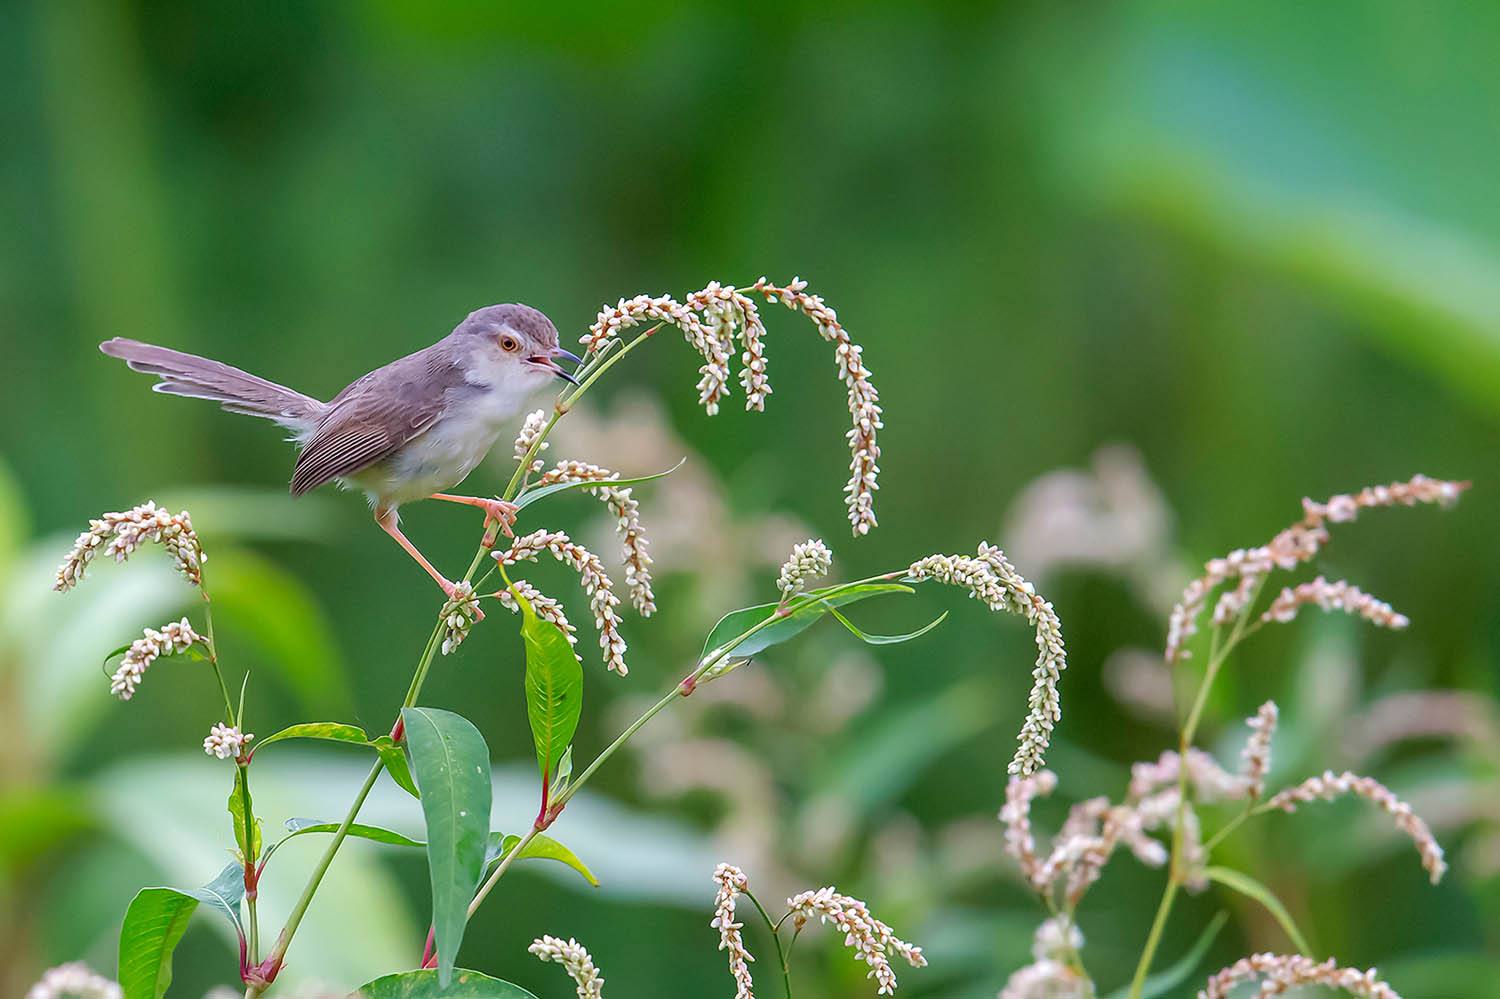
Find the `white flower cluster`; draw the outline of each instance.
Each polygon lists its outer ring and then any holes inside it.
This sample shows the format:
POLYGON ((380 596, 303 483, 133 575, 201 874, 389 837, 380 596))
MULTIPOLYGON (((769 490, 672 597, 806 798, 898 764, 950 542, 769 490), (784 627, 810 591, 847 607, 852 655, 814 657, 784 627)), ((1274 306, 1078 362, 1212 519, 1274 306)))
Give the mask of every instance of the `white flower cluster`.
POLYGON ((236 726, 228 726, 217 722, 212 728, 209 736, 204 739, 203 747, 206 754, 222 759, 238 759, 244 756, 247 745, 254 738, 254 734, 245 734, 236 726))
POLYGON ((1032 951, 1034 962, 1012 973, 998 999, 1093 999, 1096 993, 1091 982, 1072 968, 1066 961, 1083 947, 1084 939, 1079 929, 1067 916, 1059 915, 1042 922, 1035 932, 1032 951))
POLYGON ((441 612, 444 630, 441 648, 441 653, 446 656, 458 648, 466 638, 473 625, 480 615, 479 603, 471 582, 466 580, 455 584, 455 593, 445 604, 441 612))
MULTIPOLYGON (((636 609, 644 618, 657 610, 652 589, 651 558, 646 550, 648 546, 639 517, 639 505, 630 489, 605 484, 591 490, 608 507, 616 521, 616 529, 621 541, 627 590, 636 609)), ((539 480, 539 486, 560 482, 606 482, 619 477, 617 473, 590 463, 569 460, 560 462, 539 480)))
MULTIPOLYGON (((549 419, 545 411, 539 409, 528 414, 514 442, 514 456, 517 463, 524 462, 546 426, 549 419)), ((527 474, 539 472, 544 464, 540 457, 541 453, 550 447, 550 443, 543 441, 532 460, 527 474)))
POLYGON ((808 580, 826 576, 831 568, 832 556, 830 551, 821 539, 810 539, 793 546, 788 561, 781 566, 777 584, 784 601, 804 588, 808 580))
POLYGON ((718 886, 715 899, 715 914, 709 926, 718 930, 720 937, 719 949, 728 952, 729 969, 736 982, 736 999, 754 999, 752 987, 753 983, 748 964, 755 960, 745 947, 741 931, 744 925, 735 920, 737 896, 748 890, 748 882, 741 869, 722 862, 716 869, 713 877, 718 886))
POLYGON ((134 641, 111 678, 111 693, 127 702, 133 697, 147 670, 157 658, 180 652, 204 640, 193 628, 185 616, 181 621, 167 623, 161 630, 146 628, 143 637, 134 641))
POLYGON ((1286 623, 1293 620, 1303 606, 1315 605, 1325 612, 1337 611, 1360 617, 1376 626, 1397 630, 1406 628, 1410 623, 1408 618, 1394 610, 1391 606, 1345 581, 1329 582, 1321 575, 1311 581, 1300 584, 1293 588, 1284 588, 1261 617, 1262 622, 1286 623))
POLYGON ((866 976, 877 980, 877 995, 892 995, 898 984, 888 956, 893 952, 918 969, 928 964, 920 949, 896 937, 889 926, 873 916, 864 902, 856 898, 838 893, 832 886, 797 894, 787 901, 788 912, 799 930, 814 916, 822 923, 832 922, 845 937, 844 944, 854 948, 859 956, 871 969, 866 976))
POLYGON ((1262 982, 1258 995, 1263 997, 1274 996, 1304 986, 1316 985, 1340 990, 1365 999, 1401 999, 1389 985, 1378 978, 1374 969, 1363 971, 1341 967, 1331 958, 1321 963, 1305 956, 1259 953, 1242 959, 1212 976, 1204 989, 1198 993, 1199 999, 1229 999, 1239 983, 1259 978, 1262 982))
POLYGON ((122 999, 123 992, 119 984, 94 972, 86 965, 80 962, 72 962, 49 969, 43 975, 41 979, 26 992, 25 999, 122 999))
POLYGON ((655 297, 643 294, 628 300, 622 298, 615 306, 602 308, 590 328, 590 334, 582 339, 589 352, 597 351, 608 340, 618 336, 621 331, 645 322, 660 322, 676 326, 690 345, 704 358, 705 363, 700 368, 699 401, 710 415, 716 414, 721 400, 725 394, 730 375, 730 343, 721 331, 708 329, 692 309, 665 295, 655 297))
POLYGON ((1033 672, 1033 685, 1028 698, 1029 713, 1018 738, 1019 746, 1009 766, 1009 773, 1025 775, 1041 769, 1054 725, 1061 718, 1057 685, 1067 664, 1060 622, 1052 604, 1036 593, 1034 587, 1017 573, 999 548, 981 541, 976 557, 953 555, 930 555, 911 564, 906 573, 910 579, 935 581, 963 587, 992 610, 1023 615, 1035 629, 1038 655, 1033 672))
MULTIPOLYGON (((1330 537, 1326 525, 1354 521, 1361 509, 1434 503, 1447 507, 1456 502, 1469 483, 1436 480, 1419 474, 1406 482, 1366 488, 1357 493, 1336 495, 1323 503, 1303 499, 1304 518, 1281 532, 1263 547, 1239 550, 1206 563, 1203 575, 1189 583, 1170 615, 1165 657, 1170 665, 1189 657, 1185 646, 1197 631, 1197 621, 1209 597, 1220 585, 1236 580, 1236 586, 1221 596, 1212 615, 1216 624, 1225 624, 1244 611, 1265 577, 1275 569, 1289 570, 1312 559, 1330 537)), ((1400 616, 1386 608, 1392 619, 1400 616)))
POLYGON ((1242 772, 1249 799, 1258 800, 1264 793, 1266 777, 1270 768, 1272 743, 1278 720, 1279 713, 1276 703, 1268 700, 1261 705, 1256 716, 1248 719, 1247 724, 1252 730, 1242 755, 1243 765, 1242 772))
POLYGON ((79 534, 72 548, 57 571, 53 589, 65 592, 80 583, 92 558, 102 551, 122 563, 143 543, 159 543, 168 551, 177 569, 194 585, 201 585, 201 566, 206 557, 186 511, 174 515, 148 501, 125 512, 112 512, 91 520, 89 529, 79 534))
POLYGON ((564 533, 542 529, 522 537, 514 538, 508 550, 492 552, 492 556, 503 565, 510 566, 522 560, 535 561, 541 552, 546 551, 578 572, 584 589, 589 596, 596 627, 600 634, 599 644, 603 651, 606 668, 623 676, 629 672, 624 657, 627 647, 619 632, 620 620, 616 609, 620 602, 613 590, 613 584, 599 559, 585 548, 575 543, 564 533))
POLYGON ((587 950, 573 938, 565 940, 545 934, 529 946, 528 951, 542 960, 560 964, 576 984, 577 999, 602 999, 604 981, 587 950))
POLYGON ((1297 786, 1281 791, 1267 801, 1266 807, 1292 812, 1301 803, 1308 803, 1318 799, 1331 800, 1344 794, 1354 794, 1375 804, 1392 817, 1397 828, 1411 838, 1420 855, 1422 864, 1433 884, 1438 884, 1447 868, 1443 851, 1425 821, 1415 814, 1409 805, 1375 779, 1346 772, 1336 775, 1330 770, 1321 775, 1309 778, 1297 786))
MULTIPOLYGON (((582 660, 576 653, 577 636, 576 629, 568 620, 558 602, 542 593, 526 580, 516 579, 512 584, 532 606, 539 619, 552 623, 561 630, 571 646, 575 646, 575 658, 582 660)), ((508 588, 493 594, 502 604, 514 613, 520 613, 520 606, 508 588)))

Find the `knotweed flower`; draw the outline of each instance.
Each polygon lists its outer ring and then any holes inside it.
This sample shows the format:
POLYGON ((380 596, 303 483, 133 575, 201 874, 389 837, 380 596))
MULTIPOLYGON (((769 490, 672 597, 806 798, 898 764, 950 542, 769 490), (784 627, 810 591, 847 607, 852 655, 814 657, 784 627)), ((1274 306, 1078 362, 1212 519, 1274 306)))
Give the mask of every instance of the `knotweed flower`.
POLYGON ((78 535, 73 547, 57 570, 53 589, 61 592, 71 589, 81 581, 90 562, 102 551, 122 563, 143 543, 159 543, 165 548, 179 571, 194 585, 201 585, 201 566, 206 558, 186 510, 173 516, 150 500, 127 511, 106 513, 101 518, 91 520, 89 529, 78 535))
MULTIPOLYGON (((532 607, 539 619, 552 623, 561 630, 571 646, 575 646, 575 658, 581 659, 576 653, 577 636, 576 629, 568 620, 558 602, 543 594, 527 581, 522 579, 517 579, 512 582, 515 587, 532 607)), ((504 589, 493 594, 502 604, 514 613, 520 613, 520 607, 510 589, 504 589)))
POLYGON ((1030 819, 1031 802, 1037 797, 1049 795, 1056 787, 1057 779, 1055 774, 1047 770, 1041 770, 1026 776, 1011 776, 1007 784, 1005 805, 1000 810, 999 819, 1005 826, 1005 850, 1016 862, 1025 880, 1039 888, 1044 887, 1038 877, 1041 867, 1030 819))
POLYGON ((1199 992, 1199 999, 1229 999, 1237 984, 1259 978, 1263 980, 1258 995, 1264 997, 1278 995, 1299 986, 1318 985, 1340 990, 1365 999, 1400 999, 1397 993, 1377 976, 1374 969, 1363 971, 1340 967, 1333 958, 1320 963, 1303 956, 1260 953, 1242 959, 1212 976, 1204 989, 1199 992))
POLYGON ((1421 857, 1422 864, 1433 884, 1438 884, 1446 870, 1444 852, 1423 820, 1412 811, 1411 807, 1377 780, 1347 772, 1336 775, 1330 770, 1321 775, 1309 778, 1297 786, 1281 791, 1266 802, 1266 809, 1278 808, 1288 812, 1295 811, 1298 804, 1320 799, 1330 800, 1345 794, 1354 794, 1375 804, 1392 817, 1397 828, 1411 838, 1421 857))
POLYGON ((26 993, 25 999, 122 999, 123 992, 119 984, 94 972, 86 965, 80 962, 72 962, 49 969, 26 993))
POLYGON ((243 756, 247 745, 254 738, 253 734, 244 733, 236 726, 228 726, 217 722, 212 728, 209 736, 205 738, 203 745, 206 754, 222 759, 238 759, 243 756))
POLYGON ((588 335, 581 340, 591 353, 624 330, 645 322, 662 322, 676 326, 690 345, 704 358, 705 364, 700 367, 699 400, 710 415, 716 414, 721 400, 728 390, 731 340, 720 330, 710 330, 692 310, 666 295, 658 296, 639 295, 630 300, 620 299, 616 306, 601 309, 588 335))
POLYGON ((793 546, 789 559, 781 568, 777 584, 784 601, 804 588, 808 580, 824 576, 830 571, 832 554, 821 539, 810 539, 793 546))
POLYGON ((924 967, 928 964, 920 949, 897 938, 888 926, 873 916, 863 901, 838 893, 832 886, 795 895, 787 901, 788 913, 799 931, 813 916, 823 923, 832 922, 845 936, 845 945, 854 948, 859 956, 871 969, 867 976, 875 979, 878 985, 877 995, 893 994, 898 985, 888 955, 895 952, 913 967, 924 967))
POLYGON ((765 329, 754 300, 731 286, 725 286, 715 280, 703 289, 688 296, 687 306, 703 314, 705 324, 721 344, 731 345, 737 332, 742 345, 740 383, 746 391, 746 411, 763 411, 765 398, 772 392, 765 374, 766 364, 762 345, 765 329))
POLYGON ((755 959, 745 947, 741 931, 744 925, 735 921, 736 900, 739 894, 748 891, 748 882, 741 869, 721 862, 713 874, 718 886, 715 901, 715 915, 709 926, 718 930, 720 935, 719 949, 728 952, 729 969, 737 985, 736 999, 754 999, 752 988, 753 982, 748 966, 755 959))
MULTIPOLYGON (((518 464, 524 462, 544 430, 549 420, 546 411, 539 409, 528 414, 514 442, 514 456, 518 464)), ((544 464, 540 457, 541 453, 549 448, 550 444, 544 441, 537 450, 527 470, 527 474, 532 474, 540 471, 544 464)))
POLYGON ((1312 559, 1329 539, 1327 525, 1354 520, 1361 509, 1434 503, 1449 507, 1470 484, 1432 479, 1419 475, 1406 482, 1366 488, 1355 494, 1334 496, 1324 503, 1303 499, 1304 519, 1282 531, 1263 547, 1239 550, 1206 563, 1203 575, 1189 583, 1170 615, 1165 657, 1170 665, 1187 658, 1186 644, 1197 631, 1197 621, 1209 597, 1220 585, 1236 580, 1237 587, 1223 597, 1216 608, 1215 619, 1221 625, 1244 609, 1266 575, 1274 569, 1290 569, 1312 559))
POLYGON ((179 621, 166 624, 161 630, 145 629, 143 637, 133 642, 111 679, 111 693, 127 702, 133 697, 147 670, 158 657, 183 651, 195 644, 203 643, 204 639, 193 628, 186 617, 179 621))
POLYGON ((1300 584, 1293 588, 1284 588, 1261 617, 1263 623, 1286 623, 1292 621, 1303 606, 1315 605, 1324 611, 1339 611, 1360 617, 1379 627, 1399 630, 1409 626, 1409 619, 1393 610, 1391 606, 1345 581, 1328 582, 1322 575, 1313 580, 1300 584))
POLYGON ((578 999, 602 999, 604 981, 587 950, 574 939, 570 938, 566 941, 549 935, 545 935, 531 943, 528 951, 542 960, 561 964, 575 983, 578 999))
MULTIPOLYGON (((1187 780, 1199 799, 1210 802, 1243 798, 1247 792, 1246 780, 1225 770, 1210 754, 1191 746, 1186 755, 1187 780)), ((1182 759, 1176 751, 1164 751, 1155 762, 1138 762, 1132 765, 1132 775, 1127 796, 1129 800, 1137 802, 1160 789, 1178 783, 1182 759)))
POLYGON ((851 478, 845 489, 849 520, 856 535, 866 534, 877 525, 873 509, 873 495, 877 487, 879 448, 876 434, 883 426, 877 392, 863 363, 861 348, 852 341, 838 320, 836 312, 819 296, 805 294, 806 282, 796 277, 786 286, 778 286, 761 277, 752 288, 770 302, 777 302, 794 311, 799 311, 812 321, 821 336, 834 345, 839 375, 846 386, 853 428, 846 434, 851 452, 851 478))
POLYGON ((1278 721, 1278 708, 1274 701, 1268 700, 1259 707, 1257 715, 1246 721, 1252 731, 1242 755, 1243 765, 1242 773, 1247 789, 1248 797, 1252 800, 1258 800, 1264 792, 1265 779, 1270 767, 1272 741, 1278 721))
POLYGON ((1028 698, 1029 712, 1018 739, 1019 746, 1009 766, 1009 773, 1027 775, 1041 769, 1052 729, 1061 716, 1057 684, 1067 664, 1060 622, 1050 602, 1038 595, 1032 585, 1019 575, 999 548, 980 542, 977 557, 932 555, 913 563, 906 572, 910 580, 931 580, 963 587, 992 610, 1024 615, 1035 629, 1038 655, 1033 673, 1033 685, 1028 698))
POLYGON ((478 597, 474 593, 472 584, 466 580, 456 584, 454 594, 445 604, 441 613, 444 630, 441 649, 442 654, 446 656, 459 647, 465 639, 479 615, 478 597))
MULTIPOLYGON (((651 557, 645 552, 648 545, 639 519, 639 506, 630 489, 602 484, 591 489, 610 510, 616 521, 616 529, 621 541, 627 589, 638 612, 643 616, 650 616, 656 609, 652 588, 651 557)), ((593 464, 569 460, 560 462, 539 480, 539 486, 561 482, 606 482, 619 477, 617 473, 593 464)))
POLYGON ((492 556, 503 565, 510 566, 521 560, 535 561, 542 551, 547 551, 579 573, 585 592, 589 595, 606 667, 622 676, 629 672, 624 657, 627 647, 619 632, 620 621, 616 610, 620 601, 613 591, 613 584, 598 558, 586 549, 570 540, 566 534, 542 529, 525 536, 514 538, 508 550, 492 552, 492 556))
POLYGON ((999 994, 999 999, 1094 999, 1096 991, 1093 985, 1087 978, 1060 962, 1049 959, 1024 966, 1013 973, 999 994))

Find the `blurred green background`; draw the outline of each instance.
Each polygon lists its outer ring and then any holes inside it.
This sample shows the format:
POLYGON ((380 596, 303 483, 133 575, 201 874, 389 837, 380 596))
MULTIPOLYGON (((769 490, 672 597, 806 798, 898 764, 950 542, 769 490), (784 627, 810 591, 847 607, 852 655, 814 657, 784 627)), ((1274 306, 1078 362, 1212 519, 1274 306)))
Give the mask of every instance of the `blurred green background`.
MULTIPOLYGON (((431 587, 348 494, 286 498, 292 455, 274 427, 160 395, 94 347, 115 334, 209 354, 325 398, 359 373, 438 338, 473 307, 517 299, 541 307, 570 338, 616 297, 802 274, 862 343, 886 410, 879 532, 853 543, 842 517, 844 407, 826 348, 799 317, 767 312, 772 403, 764 415, 696 410, 692 353, 668 341, 635 355, 551 452, 647 473, 689 456, 677 477, 639 490, 662 567, 659 617, 626 622, 633 671, 622 681, 593 666, 579 749, 588 755, 686 668, 719 612, 765 597, 790 541, 821 534, 849 578, 995 538, 1057 604, 1071 652, 1053 764, 1062 781, 1037 822, 1053 829, 1069 800, 1122 793, 1130 761, 1156 756, 1172 737, 1152 693, 1168 595, 1204 557, 1264 539, 1299 514, 1297 500, 1423 472, 1477 483, 1456 511, 1376 514, 1340 533, 1319 569, 1364 585, 1414 620, 1398 635, 1315 618, 1258 637, 1228 672, 1205 737, 1227 762, 1239 751, 1242 718, 1269 695, 1283 704, 1278 779, 1349 765, 1384 779, 1429 817, 1455 863, 1451 878, 1429 888, 1408 844, 1363 808, 1324 805, 1248 827, 1221 855, 1275 887, 1323 954, 1382 970, 1407 997, 1500 996, 1500 783, 1494 703, 1500 647, 1493 470, 1500 441, 1500 6, 1387 2, 652 5, 34 3, 0 6, 5 152, 0 158, 0 456, 0 994, 17 996, 44 966, 80 957, 111 973, 117 921, 141 884, 206 882, 224 863, 228 767, 196 749, 214 715, 215 692, 190 663, 165 662, 129 705, 108 698, 101 656, 191 604, 159 558, 102 566, 68 599, 47 592, 52 567, 90 515, 150 498, 190 508, 207 544, 227 661, 252 670, 252 729, 335 716, 384 730, 436 610, 431 587), (1391 720, 1437 736, 1383 745, 1391 720)), ((553 830, 601 874, 601 890, 522 866, 479 914, 463 962, 559 997, 565 980, 523 952, 544 931, 586 941, 616 996, 730 994, 710 919, 715 861, 738 862, 767 896, 836 882, 929 952, 932 968, 901 973, 903 996, 991 996, 1027 957, 1038 912, 1001 855, 997 810, 1029 680, 1031 637, 950 593, 929 592, 857 618, 888 632, 952 606, 948 624, 914 645, 866 651, 829 627, 714 686, 644 732, 553 830)), ((345 986, 416 961, 427 914, 421 858, 352 843, 292 950, 287 977, 345 986)), ((497 826, 520 829, 532 806, 517 636, 499 612, 435 672, 423 699, 473 717, 497 756, 497 826)), ((1129 977, 1162 879, 1122 855, 1083 907, 1086 956, 1106 991, 1129 977)), ((348 753, 286 752, 255 767, 265 821, 341 815, 366 761, 348 753)), ((1161 954, 1173 960, 1219 908, 1235 915, 1201 971, 1288 942, 1265 914, 1216 888, 1181 905, 1161 954)), ((827 931, 798 945, 796 976, 809 996, 867 995, 860 968, 827 931)), ((479 533, 472 512, 427 505, 406 510, 406 528, 444 568, 464 564, 479 533)), ((205 916, 184 939, 174 996, 233 980, 230 944, 205 916)), ((283 851, 262 912, 282 913, 316 847, 305 840, 283 851)), ((548 525, 599 537, 598 511, 579 497, 547 507, 548 525)), ((367 818, 415 829, 416 807, 384 784, 367 818)), ((588 621, 566 575, 545 566, 536 579, 588 621)), ((496 491, 509 467, 500 453, 468 485, 496 491)))

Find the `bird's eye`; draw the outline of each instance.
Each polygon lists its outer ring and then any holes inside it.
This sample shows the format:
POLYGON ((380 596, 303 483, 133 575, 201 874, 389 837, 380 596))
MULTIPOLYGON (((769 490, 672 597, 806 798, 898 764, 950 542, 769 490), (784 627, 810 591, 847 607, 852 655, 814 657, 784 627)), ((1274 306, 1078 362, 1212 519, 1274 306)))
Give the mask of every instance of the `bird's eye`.
POLYGON ((518 339, 508 334, 502 334, 498 341, 504 351, 513 353, 520 350, 521 345, 518 339))

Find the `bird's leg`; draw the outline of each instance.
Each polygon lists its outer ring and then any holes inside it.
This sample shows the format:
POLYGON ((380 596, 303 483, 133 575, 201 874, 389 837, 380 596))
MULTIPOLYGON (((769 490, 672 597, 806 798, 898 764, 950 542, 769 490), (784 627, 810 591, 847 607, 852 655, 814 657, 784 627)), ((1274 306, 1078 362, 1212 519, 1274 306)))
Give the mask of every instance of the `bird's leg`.
POLYGON ((515 522, 518 506, 505 500, 438 493, 434 493, 428 498, 477 507, 485 511, 485 527, 488 528, 491 523, 498 523, 507 537, 513 537, 512 526, 515 522))
MULTIPOLYGON (((375 519, 378 525, 398 543, 439 585, 449 600, 454 599, 457 589, 456 585, 445 578, 403 533, 399 528, 399 522, 395 508, 388 508, 375 510, 375 519)), ((480 610, 476 615, 476 620, 483 620, 483 614, 480 610)))

